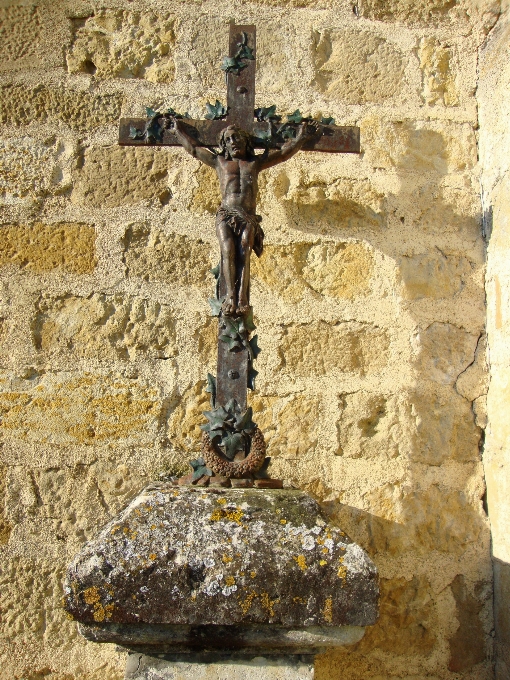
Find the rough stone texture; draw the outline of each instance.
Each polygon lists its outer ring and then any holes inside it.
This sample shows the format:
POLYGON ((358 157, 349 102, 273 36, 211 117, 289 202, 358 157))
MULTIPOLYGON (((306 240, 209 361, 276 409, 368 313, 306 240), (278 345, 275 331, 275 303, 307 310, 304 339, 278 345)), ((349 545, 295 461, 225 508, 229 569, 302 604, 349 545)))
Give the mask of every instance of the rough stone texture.
POLYGON ((508 64, 508 42, 510 34, 510 6, 506 0, 501 7, 501 17, 480 53, 480 83, 477 95, 480 108, 480 121, 482 128, 480 139, 480 154, 484 203, 484 222, 488 243, 486 287, 487 295, 487 336, 491 374, 487 398, 487 415, 488 423, 484 453, 484 464, 487 483, 487 503, 492 529, 492 553, 494 560, 494 581, 496 648, 496 679, 502 680, 510 675, 510 619, 508 615, 508 596, 510 580, 510 542, 508 529, 510 512, 510 433, 508 416, 509 402, 510 361, 509 348, 510 326, 509 308, 510 282, 508 270, 510 219, 508 155, 510 151, 510 109, 505 94, 510 84, 510 70, 508 64))
POLYGON ((69 224, 63 223, 49 224, 35 223, 28 225, 1 225, 0 266, 12 265, 23 270, 35 273, 50 272, 56 270, 66 271, 73 274, 85 274, 93 271, 96 264, 95 251, 95 239, 96 233, 93 226, 84 224, 69 224))
POLYGON ((125 252, 124 259, 129 276, 142 278, 149 281, 163 281, 173 284, 203 288, 205 283, 212 280, 210 273, 210 262, 211 246, 200 240, 195 240, 183 235, 156 230, 152 230, 144 225, 135 224, 128 227, 124 239, 125 252))
POLYGON ((213 626, 272 624, 294 627, 351 625, 358 626, 372 625, 378 617, 378 586, 375 566, 362 550, 340 530, 326 524, 315 501, 300 491, 214 490, 186 489, 160 485, 142 492, 123 513, 107 525, 76 557, 69 567, 65 587, 65 610, 82 623, 117 623, 213 626))
MULTIPOLYGON (((0 363, 5 380, 2 399, 0 519, 2 676, 20 680, 121 680, 126 655, 82 639, 62 612, 60 576, 72 557, 152 479, 185 474, 199 451, 206 374, 216 372, 216 322, 208 315, 214 280, 208 270, 219 262, 213 217, 219 198, 215 175, 178 149, 117 149, 117 122, 121 115, 144 116, 146 106, 204 115, 206 102, 225 101, 224 73, 217 67, 226 50, 229 19, 257 24, 257 106, 276 104, 279 113, 333 116, 337 123, 361 125, 362 155, 302 154, 260 175, 258 209, 266 235, 264 256, 253 260, 251 295, 262 354, 257 358, 257 391, 248 397, 267 442, 271 475, 315 495, 376 562, 382 578, 382 618, 356 647, 322 655, 316 662, 316 680, 454 680, 491 680, 493 661, 489 507, 496 565, 496 589, 504 600, 509 587, 506 466, 508 428, 508 214, 507 8, 483 43, 500 10, 500 0, 358 0, 259 0, 240 6, 224 2, 88 3, 11 2, 1 2, 0 119, 2 231, 0 254, 0 363), (451 647, 464 618, 488 656, 462 672, 449 671, 451 647), (484 335, 486 293, 492 370, 490 399, 484 335), (461 575, 470 606, 459 605, 451 587, 461 575), (483 231, 491 233, 486 291, 483 231), (477 50, 484 43, 478 71, 477 50)), ((506 680, 510 666, 506 609, 496 599, 498 674, 506 680)))
POLYGON ((317 87, 328 99, 337 99, 349 104, 381 102, 395 95, 401 89, 405 65, 400 51, 385 40, 368 33, 355 32, 351 31, 329 30, 315 35, 314 63, 316 71, 315 83, 317 87))
POLYGON ((134 12, 119 10, 100 9, 76 31, 72 45, 66 56, 68 70, 72 73, 89 73, 100 79, 123 78, 142 78, 155 83, 168 83, 173 81, 175 68, 171 53, 175 40, 174 29, 175 19, 169 14, 155 14, 151 12, 134 12))
POLYGON ((92 147, 85 152, 83 160, 76 174, 72 198, 73 202, 94 207, 116 207, 138 203, 143 200, 156 201, 162 206, 169 201, 171 194, 168 184, 168 174, 172 160, 171 152, 164 149, 125 148, 112 146, 107 148, 92 147))
POLYGON ((15 83, 5 83, 0 88, 0 123, 16 126, 27 125, 33 122, 60 121, 74 130, 80 131, 92 129, 112 123, 119 119, 122 98, 121 94, 108 94, 96 95, 65 88, 53 88, 42 84, 38 85, 15 83))
POLYGON ((175 330, 175 320, 169 307, 152 301, 137 297, 126 298, 122 295, 108 295, 95 293, 86 298, 67 296, 56 298, 42 297, 37 303, 37 312, 32 325, 36 348, 51 355, 71 353, 79 357, 87 357, 105 360, 112 359, 132 359, 143 353, 149 356, 166 359, 177 354, 175 330))

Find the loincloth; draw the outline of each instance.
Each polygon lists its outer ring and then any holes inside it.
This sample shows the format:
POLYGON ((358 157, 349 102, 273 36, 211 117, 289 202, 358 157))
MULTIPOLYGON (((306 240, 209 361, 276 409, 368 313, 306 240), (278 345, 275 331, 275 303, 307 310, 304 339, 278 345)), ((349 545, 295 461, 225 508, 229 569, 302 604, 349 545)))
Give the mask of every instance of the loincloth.
POLYGON ((258 215, 252 215, 240 208, 232 208, 221 205, 216 214, 216 220, 226 223, 236 236, 240 236, 248 224, 253 228, 254 232, 253 250, 258 257, 262 256, 263 248, 264 233, 260 224, 262 217, 258 215))

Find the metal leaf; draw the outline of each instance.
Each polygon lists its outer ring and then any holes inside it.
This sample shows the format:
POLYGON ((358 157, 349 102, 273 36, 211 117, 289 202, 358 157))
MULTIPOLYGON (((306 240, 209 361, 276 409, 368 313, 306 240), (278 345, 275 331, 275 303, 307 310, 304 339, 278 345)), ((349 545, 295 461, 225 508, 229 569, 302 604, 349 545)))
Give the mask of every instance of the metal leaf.
POLYGON ((205 465, 205 462, 203 458, 199 456, 199 458, 189 461, 190 465, 195 470, 205 465))
POLYGON ((321 124, 326 125, 334 125, 335 123, 335 119, 331 117, 321 117, 320 122, 321 124))
POLYGON ((289 114, 287 116, 287 121, 291 123, 295 123, 299 124, 303 121, 303 117, 299 109, 298 109, 293 112, 295 113, 289 114))
POLYGON ((234 458, 235 454, 239 451, 244 450, 244 436, 240 433, 234 433, 226 436, 221 442, 221 444, 224 448, 225 454, 230 460, 234 458))
POLYGON ((262 351, 258 345, 258 335, 254 335, 250 340, 249 343, 253 359, 256 359, 257 357, 260 353, 262 351))
POLYGON ((216 280, 219 278, 220 274, 220 263, 218 263, 214 268, 210 270, 216 280))
POLYGON ((144 135, 143 131, 134 127, 135 126, 130 126, 129 138, 132 139, 142 139, 144 135))
POLYGON ((239 415, 236 417, 235 428, 238 432, 249 432, 256 428, 256 424, 252 420, 253 411, 250 406, 244 413, 239 415))
POLYGON ((208 302, 211 308, 212 316, 217 317, 219 317, 221 312, 221 307, 225 299, 225 297, 224 297, 220 299, 209 299, 208 302))
POLYGON ((155 110, 150 107, 146 107, 146 113, 147 117, 153 117, 158 115, 158 114, 155 110))
POLYGON ((207 386, 204 391, 211 394, 211 406, 214 410, 216 398, 216 377, 209 373, 207 375, 207 386))
POLYGON ((234 350, 232 349, 242 348, 242 343, 236 338, 232 338, 227 335, 220 335, 218 339, 226 344, 227 344, 229 351, 234 350))
POLYGON ((249 311, 243 319, 243 323, 246 330, 249 333, 253 332, 256 328, 256 327, 253 320, 253 309, 250 307, 249 311))
POLYGON ((259 372, 250 364, 250 365, 248 373, 247 383, 247 387, 252 390, 255 390, 255 381, 258 374, 259 372))
POLYGON ((254 60, 255 58, 253 54, 253 49, 247 46, 248 45, 243 45, 236 56, 237 56, 238 59, 243 59, 254 60))

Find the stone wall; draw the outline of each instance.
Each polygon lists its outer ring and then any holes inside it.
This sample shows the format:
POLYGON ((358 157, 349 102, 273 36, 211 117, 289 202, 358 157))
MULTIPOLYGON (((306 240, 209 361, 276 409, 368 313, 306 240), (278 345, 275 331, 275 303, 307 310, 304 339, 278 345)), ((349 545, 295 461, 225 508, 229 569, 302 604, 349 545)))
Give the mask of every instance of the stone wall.
MULTIPOLYGON (((217 64, 226 51, 229 20, 258 25, 257 106, 277 105, 279 112, 333 115, 337 123, 361 126, 362 156, 303 153, 261 177, 259 207, 268 243, 263 257, 253 263, 252 299, 261 347, 257 388, 251 400, 272 457, 272 474, 314 494, 346 531, 372 555, 381 574, 381 620, 356 647, 317 658, 316 680, 459 679, 482 680, 492 678, 492 574, 481 448, 486 420, 484 249, 477 149, 477 50, 498 17, 497 0, 372 0, 134 1, 17 3, 0 1, 0 202, 0 401, 2 441, 0 541, 1 545, 2 677, 29 680, 121 680, 125 658, 112 647, 84 642, 61 610, 62 570, 83 543, 127 503, 142 486, 159 475, 182 473, 198 449, 206 372, 215 372, 215 324, 207 310, 214 283, 209 271, 218 260, 213 220, 219 194, 213 174, 179 149, 119 148, 116 143, 119 116, 145 115, 145 107, 168 107, 202 118, 206 101, 225 100, 224 77, 217 64)), ((500 294, 506 296, 504 259, 497 260, 500 294)), ((500 560, 509 561, 502 542, 500 560)))
POLYGON ((487 277, 487 332, 489 341, 491 378, 488 396, 488 414, 489 418, 484 455, 488 504, 492 533, 492 550, 494 562, 494 592, 497 665, 496 678, 500 680, 510 677, 510 542, 508 529, 510 513, 510 432, 508 422, 508 414, 510 403, 510 319, 509 314, 510 278, 509 274, 510 242, 510 174, 509 169, 510 141, 510 106, 508 95, 510 84, 510 4, 504 1, 500 18, 481 51, 478 98, 481 130, 480 139, 480 159, 483 169, 482 174, 484 225, 488 242, 487 277))

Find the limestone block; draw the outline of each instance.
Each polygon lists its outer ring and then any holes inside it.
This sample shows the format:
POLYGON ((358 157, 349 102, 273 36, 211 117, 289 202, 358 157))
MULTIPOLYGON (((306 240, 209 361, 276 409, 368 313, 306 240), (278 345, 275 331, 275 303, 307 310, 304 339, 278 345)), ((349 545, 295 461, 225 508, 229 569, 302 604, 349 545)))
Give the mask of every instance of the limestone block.
POLYGON ((27 6, 0 7, 0 61, 4 69, 6 63, 34 59, 38 52, 41 30, 41 11, 39 7, 32 5, 27 6))
POLYGON ((369 32, 335 29, 329 29, 322 32, 315 32, 314 39, 313 57, 315 69, 315 85, 328 99, 341 101, 348 104, 358 104, 383 102, 398 93, 402 87, 406 61, 399 49, 383 38, 376 36, 369 32))
POLYGON ((454 73, 452 68, 453 54, 451 49, 443 46, 435 37, 429 36, 420 39, 418 53, 422 75, 422 97, 424 102, 431 105, 442 103, 446 106, 457 106, 459 102, 454 73))
POLYGON ((421 576, 414 576, 410 579, 402 578, 381 579, 381 614, 377 625, 367 630, 365 637, 356 647, 356 652, 365 653, 371 649, 380 649, 392 654, 413 656, 430 654, 436 642, 435 623, 433 596, 428 578, 421 576))
POLYGON ((72 154, 61 140, 51 138, 43 142, 27 137, 21 137, 4 140, 0 140, 0 201, 8 205, 19 203, 25 204, 34 202, 37 198, 61 193, 65 190, 70 188, 70 177, 65 164, 65 158, 72 154))
MULTIPOLYGON (((459 376, 455 384, 455 388, 458 393, 469 401, 477 402, 485 397, 485 410, 486 408, 486 395, 488 390, 489 380, 489 374, 486 357, 487 351, 487 343, 486 336, 482 335, 478 341, 473 362, 459 376)), ((483 407, 481 402, 478 402, 478 411, 483 407)), ((477 409, 474 404, 475 413, 477 409)))
POLYGON ((117 122, 120 116, 122 99, 121 94, 92 94, 86 91, 81 92, 66 88, 53 88, 43 85, 32 86, 17 83, 0 86, 0 123, 16 126, 26 125, 34 121, 46 122, 59 120, 74 130, 80 131, 93 130, 101 126, 117 122))
POLYGON ((128 227, 124 239, 124 245, 125 249, 124 260, 127 267, 128 276, 142 278, 147 281, 160 281, 185 286, 193 286, 201 289, 206 287, 210 289, 213 279, 210 270, 211 246, 200 239, 196 240, 180 234, 168 233, 156 229, 152 229, 142 224, 135 224, 128 227))
POLYGON ((411 25, 439 25, 450 22, 455 26, 457 31, 464 30, 469 30, 469 23, 479 25, 481 30, 485 33, 491 28, 497 18, 498 10, 498 3, 493 0, 484 0, 480 3, 476 0, 427 0, 417 3, 413 0, 360 0, 359 9, 361 16, 371 19, 388 22, 401 22, 411 25))
POLYGON ((361 137, 368 162, 377 167, 389 169, 394 168, 403 171, 444 175, 450 172, 458 172, 471 169, 477 163, 477 153, 475 132, 470 124, 436 121, 429 122, 409 120, 391 121, 383 120, 375 116, 370 116, 361 121, 361 137))
POLYGON ((425 555, 430 551, 438 551, 449 554, 460 555, 480 539, 484 526, 481 505, 474 506, 465 492, 446 489, 437 484, 432 485, 427 490, 406 492, 400 483, 384 485, 369 494, 367 508, 368 512, 364 519, 358 518, 367 527, 369 550, 371 554, 390 554, 396 556, 411 549, 421 555, 425 555))
POLYGON ((195 17, 191 29, 190 49, 188 55, 191 67, 189 77, 198 78, 204 89, 214 88, 223 103, 226 103, 226 99, 224 87, 225 82, 223 73, 219 67, 223 56, 228 53, 228 23, 226 19, 219 19, 210 15, 210 13, 203 13, 195 17))
POLYGON ((6 491, 6 476, 7 470, 5 466, 1 464, 0 469, 0 546, 8 543, 12 527, 5 514, 4 508, 6 491))
POLYGON ((411 413, 415 424, 412 433, 412 460, 430 465, 439 465, 446 460, 456 460, 460 462, 479 461, 480 430, 475 424, 471 404, 452 389, 445 389, 416 391, 410 395, 411 413))
POLYGON ((221 195, 219 187, 219 183, 217 175, 214 169, 203 164, 201 164, 196 174, 196 180, 198 185, 193 192, 191 201, 189 207, 193 212, 200 213, 206 212, 211 214, 215 214, 221 202, 221 195))
POLYGON ((267 245, 261 258, 252 260, 252 271, 253 279, 259 281, 287 301, 296 302, 302 300, 307 290, 324 295, 341 299, 352 299, 368 292, 374 267, 374 258, 372 250, 364 243, 355 241, 344 243, 322 241, 320 244, 302 242, 286 245, 267 245))
POLYGON ((400 414, 395 396, 368 392, 363 389, 351 394, 343 394, 339 396, 339 409, 340 413, 337 424, 338 449, 335 454, 350 458, 362 458, 366 459, 380 455, 382 450, 389 458, 398 455, 400 437, 399 418, 400 414))
MULTIPOLYGON (((313 454, 317 445, 320 427, 321 409, 321 398, 313 395, 299 394, 292 396, 278 411, 276 417, 276 433, 270 440, 268 448, 268 455, 282 457, 286 459, 295 459, 309 454, 313 454)), ((256 412, 254 418, 258 420, 256 412)))
POLYGON ((455 382, 461 373, 467 369, 473 362, 478 341, 478 335, 469 333, 453 325, 435 322, 419 333, 416 342, 419 348, 419 353, 416 366, 421 373, 423 378, 430 379, 443 384, 451 384, 455 382))
POLYGON ((355 230, 380 230, 385 221, 384 197, 368 180, 354 180, 328 175, 331 170, 326 166, 319 169, 304 168, 294 165, 293 170, 286 167, 280 168, 272 182, 261 182, 261 206, 266 210, 270 211, 275 197, 281 202, 288 216, 289 223, 306 231, 316 232, 318 224, 325 224, 332 229, 345 231, 350 237, 355 230))
POLYGON ((416 300, 424 298, 441 299, 455 296, 462 288, 472 273, 471 265, 466 258, 434 252, 432 253, 427 252, 414 255, 402 256, 399 260, 400 273, 404 285, 403 292, 407 299, 416 300))
POLYGON ((84 274, 92 272, 96 266, 95 249, 95 229, 92 225, 67 223, 46 224, 35 223, 27 225, 1 225, 0 230, 0 266, 14 265, 32 273, 40 273, 58 270, 75 274, 84 274))
POLYGON ((127 297, 121 294, 111 295, 95 293, 87 298, 69 295, 56 298, 44 296, 38 301, 36 315, 31 325, 35 347, 49 354, 72 354, 79 357, 95 358, 101 360, 115 359, 128 360, 141 355, 147 358, 168 358, 178 353, 175 334, 175 318, 169 306, 139 297, 127 297))
POLYGON ((199 381, 198 383, 187 389, 175 401, 173 411, 168 424, 168 436, 172 443, 178 450, 182 450, 186 452, 195 452, 201 450, 202 431, 199 426, 207 422, 202 411, 210 409, 210 395, 204 391, 206 386, 205 381, 199 381))
MULTIPOLYGON (((210 489, 185 488, 156 483, 148 487, 118 516, 85 546, 69 567, 65 587, 65 609, 84 626, 81 630, 93 640, 121 639, 138 625, 153 624, 154 645, 164 641, 171 647, 173 636, 180 647, 203 649, 203 642, 181 628, 165 633, 165 626, 242 626, 268 624, 290 628, 326 627, 373 625, 378 615, 377 571, 368 556, 340 530, 326 523, 317 503, 303 492, 294 490, 210 489), (119 624, 136 624, 124 630, 119 624)), ((225 648, 220 630, 213 647, 225 648)), ((233 636, 249 637, 233 628, 233 636)), ((141 629, 142 637, 151 636, 151 631, 141 629)))
POLYGON ((86 150, 81 164, 75 173, 75 182, 71 200, 75 203, 96 207, 116 207, 135 204, 144 201, 154 201, 159 205, 166 205, 172 196, 168 184, 168 172, 174 160, 172 152, 162 148, 136 148, 115 146, 113 147, 93 147, 86 150))
POLYGON ((123 78, 142 78, 155 83, 169 83, 173 81, 175 68, 172 55, 175 41, 175 18, 168 13, 138 12, 124 10, 98 9, 76 32, 71 46, 66 56, 68 70, 72 73, 89 73, 100 79, 123 78))
POLYGON ((87 373, 75 376, 65 373, 34 374, 30 379, 14 378, 6 374, 2 377, 0 397, 1 429, 5 437, 23 441, 58 444, 79 444, 92 445, 99 442, 112 442, 137 445, 153 446, 153 442, 159 431, 162 408, 162 401, 158 389, 147 385, 141 380, 123 378, 114 374, 103 375, 87 373))
POLYGON ((334 325, 321 321, 312 323, 291 325, 285 328, 279 352, 282 368, 298 376, 309 377, 323 375, 334 372, 352 372, 362 375, 383 368, 387 361, 387 353, 389 346, 389 339, 385 330, 365 324, 345 323, 334 325))
MULTIPOLYGON (((463 674, 486 658, 485 639, 485 633, 480 615, 484 602, 470 593, 464 575, 457 575, 450 586, 455 599, 458 627, 449 642, 450 650, 450 656, 448 667, 450 671, 463 674)), ((483 584, 477 583, 478 591, 483 584)))

